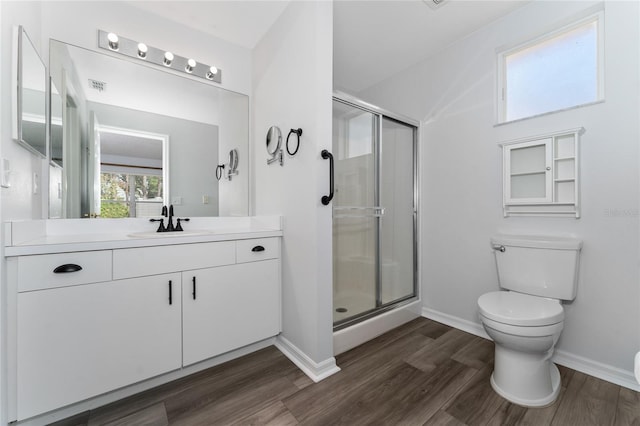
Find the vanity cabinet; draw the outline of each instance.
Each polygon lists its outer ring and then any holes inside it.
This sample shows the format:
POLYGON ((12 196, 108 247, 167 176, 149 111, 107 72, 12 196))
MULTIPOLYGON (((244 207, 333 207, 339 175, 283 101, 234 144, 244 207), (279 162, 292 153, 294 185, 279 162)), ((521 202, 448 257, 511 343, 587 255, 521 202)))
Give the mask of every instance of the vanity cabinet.
POLYGON ((218 267, 187 271, 182 273, 183 327, 183 365, 186 366, 215 356, 256 341, 278 334, 280 330, 280 285, 279 238, 237 240, 233 253, 236 264, 218 267))
POLYGON ((259 340, 278 334, 280 326, 279 267, 279 260, 262 261, 186 272, 182 272, 183 328, 183 364, 186 366, 259 340))
POLYGON ((163 275, 19 293, 17 303, 17 417, 23 419, 119 388, 181 367, 181 308, 180 273, 163 275))
POLYGON ((281 328, 280 238, 267 238, 185 244, 10 257, 10 274, 16 274, 15 335, 10 339, 15 351, 15 420, 22 420, 168 373, 277 335, 281 328), (52 273, 61 264, 82 266, 81 270, 59 273, 52 273))

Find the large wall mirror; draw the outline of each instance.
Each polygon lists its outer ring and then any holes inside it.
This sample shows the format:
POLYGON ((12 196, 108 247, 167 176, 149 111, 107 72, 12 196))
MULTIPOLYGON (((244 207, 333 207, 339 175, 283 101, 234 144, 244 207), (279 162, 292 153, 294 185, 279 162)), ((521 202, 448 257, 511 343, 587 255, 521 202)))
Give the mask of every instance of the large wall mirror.
POLYGON ((249 104, 247 96, 225 90, 211 84, 180 76, 155 67, 52 40, 50 44, 51 102, 51 130, 50 217, 147 217, 160 215, 162 205, 173 204, 176 214, 182 216, 247 216, 249 211, 248 143, 249 131, 249 104), (228 160, 228 153, 234 149, 238 152, 238 174, 231 179, 216 180, 216 166, 228 160))
POLYGON ((14 81, 12 85, 14 93, 12 102, 14 119, 12 128, 13 138, 31 151, 42 156, 46 156, 46 85, 47 75, 45 66, 38 54, 36 49, 21 25, 14 28, 14 51, 13 64, 14 81))

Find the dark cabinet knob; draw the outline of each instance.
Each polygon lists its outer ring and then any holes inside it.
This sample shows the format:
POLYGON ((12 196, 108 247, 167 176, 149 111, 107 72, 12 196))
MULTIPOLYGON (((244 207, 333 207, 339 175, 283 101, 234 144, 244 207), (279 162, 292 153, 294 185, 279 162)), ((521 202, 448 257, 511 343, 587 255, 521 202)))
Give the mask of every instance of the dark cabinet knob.
POLYGON ((262 246, 260 245, 253 247, 251 251, 254 252, 262 252, 266 249, 262 246))

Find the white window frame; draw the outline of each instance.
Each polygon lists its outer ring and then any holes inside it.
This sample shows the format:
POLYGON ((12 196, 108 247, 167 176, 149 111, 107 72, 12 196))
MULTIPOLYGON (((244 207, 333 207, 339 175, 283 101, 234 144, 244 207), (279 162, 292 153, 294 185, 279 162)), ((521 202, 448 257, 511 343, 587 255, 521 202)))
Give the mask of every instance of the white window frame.
POLYGON ((591 13, 578 19, 571 20, 569 24, 565 23, 550 30, 539 36, 517 44, 497 49, 497 77, 496 108, 496 123, 499 124, 517 121, 539 116, 576 108, 597 103, 604 101, 604 10, 600 10, 594 13, 591 13), (506 93, 508 89, 506 82, 506 57, 513 54, 549 40, 593 22, 597 22, 597 96, 594 101, 557 110, 548 111, 531 116, 523 117, 507 121, 506 118, 506 93))

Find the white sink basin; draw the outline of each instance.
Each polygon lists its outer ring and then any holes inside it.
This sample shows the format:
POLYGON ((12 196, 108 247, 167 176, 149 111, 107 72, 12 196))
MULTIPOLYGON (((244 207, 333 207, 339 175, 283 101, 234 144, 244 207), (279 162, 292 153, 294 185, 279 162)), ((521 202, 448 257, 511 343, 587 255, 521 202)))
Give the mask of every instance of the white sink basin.
POLYGON ((177 237, 181 237, 196 236, 207 235, 213 233, 213 231, 205 230, 191 230, 187 231, 160 232, 153 231, 149 231, 132 233, 127 236, 135 238, 154 238, 177 237))

